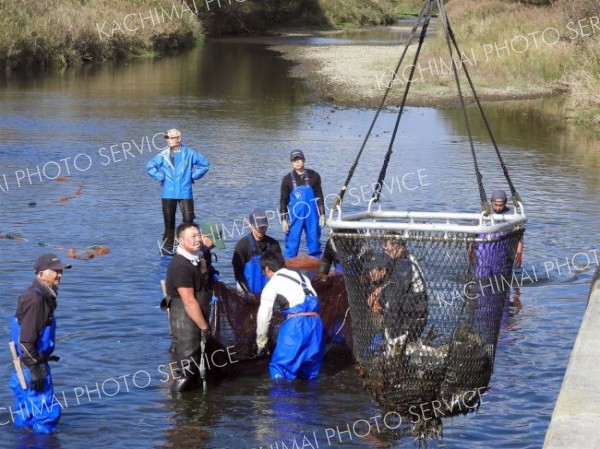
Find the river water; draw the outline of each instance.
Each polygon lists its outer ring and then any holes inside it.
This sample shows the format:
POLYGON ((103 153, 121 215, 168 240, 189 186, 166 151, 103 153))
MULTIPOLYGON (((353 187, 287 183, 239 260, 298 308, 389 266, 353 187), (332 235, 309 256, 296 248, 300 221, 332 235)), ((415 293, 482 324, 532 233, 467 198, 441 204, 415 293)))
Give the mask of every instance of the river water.
MULTIPOLYGON (((166 318, 158 307, 160 296, 159 280, 164 277, 168 261, 158 257, 157 241, 162 233, 159 186, 144 173, 145 163, 165 142, 156 134, 174 126, 182 130, 184 141, 208 157, 212 170, 195 185, 196 213, 201 219, 214 218, 225 224, 227 248, 219 253, 219 267, 224 281, 232 283, 230 259, 245 216, 254 206, 277 210, 281 177, 289 170, 288 155, 292 149, 304 149, 308 166, 319 170, 329 203, 343 182, 374 111, 315 104, 304 84, 287 76, 291 64, 258 43, 231 40, 209 41, 197 50, 175 57, 87 67, 46 75, 21 75, 0 82, 0 233, 21 233, 23 239, 0 239, 0 286, 3 292, 0 334, 8 339, 7 319, 14 311, 17 297, 32 279, 31 262, 48 246, 63 258, 67 249, 105 243, 112 252, 89 260, 73 260, 73 269, 65 273, 59 297, 57 352, 63 359, 53 367, 56 395, 64 410, 57 434, 39 439, 10 426, 9 353, 0 352, 0 447, 81 448, 244 448, 295 447, 375 447, 406 448, 416 446, 405 426, 388 420, 377 429, 374 417, 384 414, 359 384, 354 366, 328 361, 323 377, 311 384, 272 385, 265 370, 231 380, 209 390, 173 398, 168 389, 169 337, 166 318), (51 179, 59 175, 68 178, 63 182, 51 179)), ((514 304, 501 331, 493 376, 478 413, 444 420, 444 438, 427 442, 431 448, 537 448, 541 446, 585 307, 589 281, 597 263, 600 225, 598 136, 551 120, 544 108, 562 107, 559 101, 494 104, 487 110, 515 185, 523 197, 529 221, 525 239, 524 265, 531 279, 513 292, 514 304)), ((392 209, 477 211, 478 193, 460 112, 410 107, 406 112, 387 177, 384 207, 392 209)), ((347 211, 364 209, 380 166, 394 118, 394 110, 386 111, 352 183, 345 205, 347 211)), ((473 124, 488 194, 497 186, 504 187, 481 125, 473 124)), ((282 240, 281 228, 275 223, 270 234, 282 240)))

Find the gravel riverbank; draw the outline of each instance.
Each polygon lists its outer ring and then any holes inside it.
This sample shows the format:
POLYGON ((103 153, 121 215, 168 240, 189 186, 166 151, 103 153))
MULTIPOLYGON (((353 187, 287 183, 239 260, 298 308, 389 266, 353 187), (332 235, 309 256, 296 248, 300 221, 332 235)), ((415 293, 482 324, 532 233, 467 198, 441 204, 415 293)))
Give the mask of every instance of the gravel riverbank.
MULTIPOLYGON (((292 76, 304 79, 313 90, 318 101, 347 106, 360 106, 371 107, 379 105, 388 84, 392 83, 392 89, 387 104, 394 105, 400 102, 410 71, 410 67, 403 68, 397 77, 393 78, 393 71, 403 51, 404 46, 374 45, 278 45, 269 48, 280 53, 283 57, 298 64, 292 69, 292 76)), ((407 99, 409 106, 427 106, 450 107, 458 104, 457 91, 453 80, 453 76, 442 62, 434 60, 428 61, 420 60, 416 74, 407 99)), ((478 95, 485 100, 500 100, 535 98, 557 93, 552 87, 527 85, 503 86, 487 85, 474 79, 478 95)), ((411 61, 417 46, 411 46, 404 61, 411 61)), ((468 84, 464 85, 463 92, 467 92, 468 84)))

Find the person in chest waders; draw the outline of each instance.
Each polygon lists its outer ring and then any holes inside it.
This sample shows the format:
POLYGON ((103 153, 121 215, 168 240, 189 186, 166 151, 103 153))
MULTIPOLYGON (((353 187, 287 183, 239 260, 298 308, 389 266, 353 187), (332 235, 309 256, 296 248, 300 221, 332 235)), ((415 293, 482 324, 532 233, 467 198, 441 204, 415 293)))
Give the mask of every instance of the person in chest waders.
POLYGON ((232 259, 234 274, 237 284, 239 293, 250 299, 255 295, 260 295, 264 287, 268 281, 267 277, 263 274, 260 264, 261 255, 267 251, 276 253, 283 260, 280 244, 274 239, 266 234, 269 226, 269 222, 265 211, 261 209, 254 209, 247 219, 251 228, 251 232, 238 241, 235 247, 232 259))
POLYGON ((321 246, 320 242, 321 230, 326 221, 323 196, 320 176, 316 171, 304 168, 305 156, 301 150, 293 150, 290 155, 290 160, 294 170, 283 177, 281 186, 280 205, 280 212, 282 216, 282 228, 286 235, 285 248, 285 259, 297 257, 302 233, 303 229, 306 236, 306 242, 308 250, 308 255, 315 257, 321 257, 321 246))
POLYGON ((52 356, 55 344, 56 321, 53 315, 57 305, 56 300, 58 289, 62 276, 63 269, 71 268, 71 265, 62 263, 54 254, 42 254, 33 265, 37 276, 31 286, 26 289, 19 298, 16 315, 10 319, 11 337, 16 347, 16 372, 11 376, 10 385, 15 397, 15 408, 13 414, 14 426, 24 428, 29 427, 36 433, 48 434, 54 432, 61 415, 61 406, 54 398, 52 378, 48 360, 58 360, 58 356, 52 356), (21 370, 24 378, 20 378, 21 370))
POLYGON ((277 341, 269 367, 271 379, 316 379, 321 369, 325 350, 324 327, 319 313, 320 309, 318 297, 309 280, 299 273, 285 268, 282 260, 275 254, 268 252, 263 255, 260 264, 269 280, 262 293, 257 318, 257 328, 256 335, 257 357, 267 353, 268 332, 274 308, 281 311, 286 318, 279 330, 277 341))
MULTIPOLYGON (((172 337, 175 344, 175 355, 178 367, 173 376, 172 392, 181 392, 200 387, 202 360, 204 353, 208 356, 220 349, 220 345, 212 336, 208 320, 210 308, 210 302, 206 300, 206 281, 199 267, 202 262, 197 254, 202 245, 202 234, 195 223, 182 223, 177 229, 177 235, 179 242, 176 252, 168 267, 166 280, 167 306, 170 310, 169 318, 172 337)), ((227 375, 226 370, 217 373, 213 366, 208 366, 208 374, 227 375)), ((219 362, 217 366, 226 368, 225 364, 219 362)))

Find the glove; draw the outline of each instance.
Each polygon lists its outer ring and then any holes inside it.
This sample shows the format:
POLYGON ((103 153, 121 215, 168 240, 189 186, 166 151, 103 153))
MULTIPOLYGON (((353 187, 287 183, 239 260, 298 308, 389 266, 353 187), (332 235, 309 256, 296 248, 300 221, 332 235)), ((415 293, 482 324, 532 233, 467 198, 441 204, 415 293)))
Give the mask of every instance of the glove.
POLYGON ((319 216, 319 225, 322 229, 325 226, 326 222, 326 218, 324 214, 319 216))
POLYGON ((522 251, 518 251, 516 254, 514 265, 518 268, 521 267, 522 261, 522 251))
POLYGON ((35 391, 42 391, 44 386, 45 380, 47 373, 46 364, 45 363, 41 364, 34 364, 28 367, 30 371, 31 383, 30 388, 35 391))
POLYGON ((289 224, 287 220, 285 218, 282 222, 282 228, 284 233, 287 234, 289 231, 289 224))
POLYGON ((201 329, 201 336, 202 342, 206 344, 207 343, 212 339, 212 332, 210 328, 206 328, 208 329, 201 329))
POLYGON ((250 291, 249 287, 245 284, 241 284, 240 287, 242 291, 242 294, 245 300, 248 301, 253 301, 256 299, 254 294, 250 291))
POLYGON ((312 281, 315 282, 326 282, 328 279, 329 275, 326 273, 321 273, 317 275, 317 277, 312 281))
POLYGON ((269 355, 269 353, 266 347, 265 347, 257 349, 257 352, 254 357, 257 358, 269 355))

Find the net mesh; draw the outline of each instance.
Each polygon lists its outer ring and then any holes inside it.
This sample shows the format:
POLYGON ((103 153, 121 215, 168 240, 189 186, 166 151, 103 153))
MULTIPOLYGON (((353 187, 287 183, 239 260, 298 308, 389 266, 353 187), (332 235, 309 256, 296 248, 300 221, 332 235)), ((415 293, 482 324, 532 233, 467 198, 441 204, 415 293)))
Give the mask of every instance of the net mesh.
MULTIPOLYGON (((247 357, 252 356, 256 350, 256 318, 260 301, 256 299, 249 300, 238 294, 236 290, 220 282, 215 285, 214 295, 219 299, 216 308, 216 315, 214 307, 211 316, 213 332, 222 344, 234 347, 236 354, 247 357)), ((337 343, 350 351, 352 349, 351 320, 348 310, 348 302, 342 275, 328 277, 328 281, 313 281, 312 284, 318 296, 321 309, 320 315, 323 322, 326 334, 326 344, 337 343)), ((279 328, 284 319, 282 314, 274 313, 271 323, 270 331, 269 346, 272 351, 275 344, 279 328)))
POLYGON ((490 380, 503 307, 508 298, 515 252, 524 231, 520 226, 490 235, 428 231, 411 231, 407 237, 394 231, 361 229, 358 222, 352 231, 334 230, 331 235, 344 269, 344 276, 353 326, 353 351, 363 383, 382 407, 406 416, 436 406, 443 416, 465 413, 477 405, 490 380))

